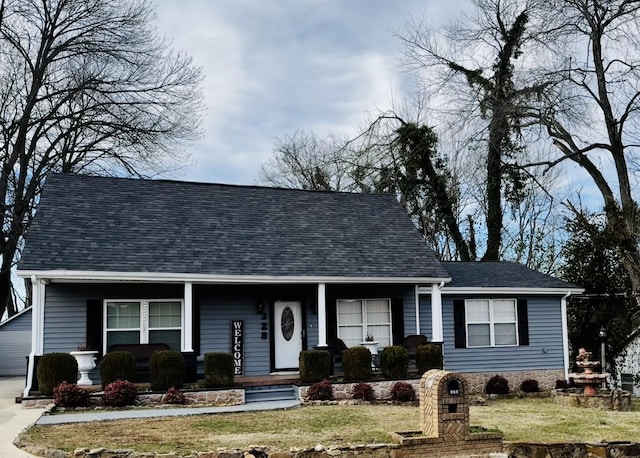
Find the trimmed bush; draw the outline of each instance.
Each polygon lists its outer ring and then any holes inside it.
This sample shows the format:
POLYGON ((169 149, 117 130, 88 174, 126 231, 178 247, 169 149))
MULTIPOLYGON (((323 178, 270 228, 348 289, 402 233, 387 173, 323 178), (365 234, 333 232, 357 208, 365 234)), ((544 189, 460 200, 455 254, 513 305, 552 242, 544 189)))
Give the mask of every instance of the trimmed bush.
POLYGON ((374 389, 370 384, 361 382, 357 384, 353 387, 353 394, 351 398, 366 401, 373 401, 375 398, 374 389))
POLYGON ((556 380, 555 382, 554 389, 568 389, 570 385, 569 384, 566 380, 556 380))
POLYGON ((416 364, 419 376, 423 374, 429 370, 434 369, 443 369, 443 361, 442 346, 434 343, 426 343, 428 344, 419 345, 416 349, 416 364))
POLYGON ((408 402, 416 400, 416 396, 415 391, 412 385, 408 383, 404 382, 396 382, 392 387, 391 392, 392 400, 400 402, 408 402))
POLYGON ((504 377, 499 375, 495 375, 489 379, 485 387, 485 393, 490 394, 505 395, 509 393, 509 387, 508 380, 504 377))
POLYGON ((55 387, 64 382, 75 383, 78 378, 78 364, 74 357, 68 353, 48 353, 39 358, 37 369, 37 375, 39 391, 41 395, 47 396, 51 396, 55 387))
POLYGON ((90 394, 88 390, 79 386, 74 383, 70 383, 65 381, 56 386, 53 391, 54 399, 54 405, 62 407, 80 407, 87 406, 90 394))
POLYGON ((365 380, 371 377, 371 364, 372 356, 370 352, 367 348, 359 346, 346 349, 342 355, 342 369, 346 380, 365 380))
POLYGON ((100 363, 100 375, 103 388, 117 380, 135 381, 135 376, 136 362, 133 353, 126 351, 113 351, 105 354, 100 363))
POLYGON ((162 402, 166 404, 181 404, 179 405, 185 404, 186 400, 184 394, 180 390, 175 387, 170 387, 162 398, 162 402))
POLYGON ((315 383, 308 388, 307 395, 310 400, 333 400, 333 389, 331 383, 327 378, 323 380, 315 383))
POLYGON ((106 386, 103 391, 102 402, 104 406, 119 407, 134 405, 137 400, 137 389, 135 385, 129 381, 117 380, 106 386))
POLYGON ((219 352, 210 352, 204 354, 204 372, 205 376, 204 385, 209 388, 224 387, 232 386, 234 383, 234 367, 233 356, 231 353, 219 352))
POLYGON ((172 350, 161 350, 153 353, 149 361, 150 380, 151 390, 160 390, 164 391, 173 386, 179 388, 183 387, 185 374, 185 363, 184 358, 180 352, 172 350))
POLYGON ((520 388, 522 392, 529 393, 535 393, 540 391, 538 381, 534 379, 526 379, 520 384, 520 388))
POLYGON ((380 364, 383 377, 388 378, 406 378, 408 374, 408 369, 409 357, 407 349, 402 346, 396 345, 384 348, 380 356, 380 364))
POLYGON ((331 370, 331 356, 329 352, 324 350, 310 350, 300 352, 299 358, 300 380, 303 383, 314 383, 329 378, 331 370))

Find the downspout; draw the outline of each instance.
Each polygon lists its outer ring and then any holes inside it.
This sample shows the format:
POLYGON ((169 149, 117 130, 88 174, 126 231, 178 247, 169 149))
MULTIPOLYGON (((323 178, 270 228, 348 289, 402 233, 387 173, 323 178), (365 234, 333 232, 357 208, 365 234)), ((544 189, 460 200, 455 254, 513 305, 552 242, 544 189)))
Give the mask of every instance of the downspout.
POLYGON ((28 362, 27 375, 25 387, 23 394, 24 397, 28 397, 32 386, 32 381, 34 376, 35 366, 35 355, 42 355, 43 351, 44 313, 44 284, 42 280, 38 279, 36 275, 31 275, 32 295, 32 322, 31 351, 28 357, 28 362))
POLYGON ((561 320, 563 339, 563 354, 564 370, 565 380, 569 380, 569 354, 568 331, 567 306, 567 299, 571 294, 571 292, 567 292, 561 299, 561 320))
POLYGON ((443 343, 443 332, 442 309, 442 300, 441 289, 444 285, 444 281, 439 284, 432 284, 431 298, 432 320, 432 341, 443 343))

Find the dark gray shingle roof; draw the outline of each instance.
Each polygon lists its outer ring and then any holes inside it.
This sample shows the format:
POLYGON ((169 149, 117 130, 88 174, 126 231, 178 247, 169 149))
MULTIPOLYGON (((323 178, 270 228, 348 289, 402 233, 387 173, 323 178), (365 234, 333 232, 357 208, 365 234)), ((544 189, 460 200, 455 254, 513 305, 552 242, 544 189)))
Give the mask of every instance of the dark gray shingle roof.
POLYGON ((516 262, 499 261, 501 262, 443 262, 442 265, 452 278, 451 282, 445 285, 446 288, 545 288, 575 289, 580 287, 573 284, 528 268, 516 262))
POLYGON ((52 174, 47 181, 35 219, 26 238, 26 246, 19 266, 20 270, 54 270, 179 273, 241 275, 371 277, 427 277, 444 278, 449 277, 394 197, 389 195, 338 193, 156 180, 141 180, 52 174))

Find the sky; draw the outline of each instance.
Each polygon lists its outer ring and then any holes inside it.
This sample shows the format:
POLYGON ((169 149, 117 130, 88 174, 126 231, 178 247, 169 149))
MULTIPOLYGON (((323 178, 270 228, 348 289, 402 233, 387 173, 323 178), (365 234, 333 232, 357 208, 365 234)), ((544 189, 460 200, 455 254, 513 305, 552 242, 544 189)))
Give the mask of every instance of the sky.
POLYGON ((206 109, 202 123, 203 137, 188 148, 195 162, 176 173, 174 178, 183 180, 238 184, 256 184, 260 167, 271 157, 275 139, 303 130, 312 131, 320 136, 331 133, 348 136, 355 133, 372 114, 389 109, 414 93, 411 77, 399 69, 401 44, 394 34, 401 33, 406 19, 424 19, 436 25, 448 22, 461 14, 465 0, 180 0, 155 0, 158 30, 173 40, 174 49, 186 51, 203 71, 204 102, 206 109))

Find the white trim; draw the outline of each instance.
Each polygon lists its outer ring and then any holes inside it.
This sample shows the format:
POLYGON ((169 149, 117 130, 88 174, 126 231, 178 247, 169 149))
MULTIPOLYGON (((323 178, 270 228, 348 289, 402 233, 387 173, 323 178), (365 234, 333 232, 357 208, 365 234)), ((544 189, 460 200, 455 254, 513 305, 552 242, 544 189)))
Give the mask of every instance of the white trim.
MULTIPOLYGON (((563 295, 580 294, 584 292, 584 289, 578 288, 535 288, 529 287, 527 288, 513 287, 442 287, 442 295, 479 294, 486 295, 490 294, 531 295, 563 295)), ((420 286, 419 289, 420 294, 429 294, 431 291, 431 287, 424 286, 420 286)))
POLYGON ((326 285, 323 283, 319 283, 317 290, 317 305, 318 309, 317 313, 318 323, 318 347, 327 347, 327 336, 326 303, 326 285))
POLYGON ((356 277, 334 276, 268 276, 200 274, 186 273, 123 272, 109 272, 62 270, 18 270, 17 275, 21 277, 28 277, 34 275, 52 280, 58 280, 84 282, 135 281, 147 282, 152 281, 172 282, 181 283, 186 281, 197 283, 249 283, 253 284, 274 283, 280 284, 287 283, 376 283, 409 284, 430 283, 444 281, 450 281, 450 278, 414 277, 356 277))
POLYGON ((31 310, 32 306, 28 306, 22 310, 19 311, 14 315, 10 317, 3 321, 0 321, 0 327, 1 327, 19 317, 30 310, 31 310))
POLYGON ((416 331, 416 335, 420 335, 421 334, 420 317, 420 308, 419 299, 418 286, 417 284, 414 288, 415 311, 415 319, 416 331))
POLYGON ((25 387, 23 395, 27 398, 31 389, 31 382, 33 379, 35 367, 35 356, 42 355, 44 351, 44 321, 45 289, 45 283, 43 279, 39 278, 35 275, 31 275, 32 295, 32 324, 31 335, 32 339, 31 346, 31 350, 28 361, 27 376, 25 387))
POLYGON ((185 282, 184 287, 184 299, 183 304, 182 325, 183 332, 182 335, 182 352, 193 352, 193 290, 191 282, 185 282))
POLYGON ((435 283, 431 287, 431 305, 432 327, 432 335, 431 340, 434 342, 444 342, 443 333, 442 303, 441 290, 442 292, 442 283, 439 284, 435 283))
POLYGON ((562 336, 564 366, 565 380, 568 381, 569 379, 569 353, 568 330, 567 305, 567 298, 571 295, 568 293, 561 298, 561 314, 562 336))

